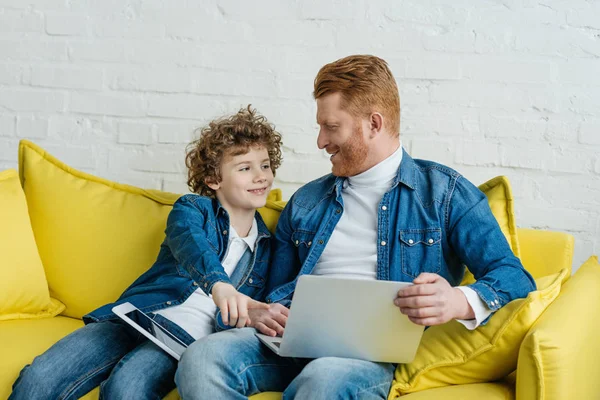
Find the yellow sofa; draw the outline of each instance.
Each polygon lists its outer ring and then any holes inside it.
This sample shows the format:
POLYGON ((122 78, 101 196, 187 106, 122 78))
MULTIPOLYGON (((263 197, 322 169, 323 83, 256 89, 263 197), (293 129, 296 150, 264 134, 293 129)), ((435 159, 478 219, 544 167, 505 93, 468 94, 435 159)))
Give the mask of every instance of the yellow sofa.
MULTIPOLYGON (((149 266, 157 253, 168 212, 177 195, 116 184, 72 169, 30 142, 22 141, 19 150, 19 172, 31 218, 31 224, 46 274, 51 297, 67 306, 61 314, 50 318, 0 320, 0 399, 7 398, 20 370, 59 339, 82 326, 81 315, 90 310, 113 299, 138 275, 149 266), (129 214, 142 210, 143 216, 132 219, 129 214), (108 230, 112 233, 106 238, 93 236, 108 230), (96 263, 102 257, 111 257, 110 262, 96 263), (82 231, 94 233, 90 237, 82 231)), ((584 399, 600 398, 600 318, 600 283, 571 279, 563 287, 561 293, 530 330, 521 345, 516 371, 501 381, 451 386, 427 390, 403 396, 410 400, 429 399, 519 399, 523 400, 584 399)), ((514 239, 524 265, 536 278, 557 272, 563 268, 571 269, 573 250, 573 237, 564 233, 518 228, 514 239)), ((265 208, 259 210, 272 230, 284 204, 279 191, 273 191, 265 208)), ((250 397, 254 400, 274 400, 282 398, 279 393, 263 393, 250 397)), ((83 398, 90 399, 98 398, 97 388, 83 398)), ((177 391, 173 391, 165 398, 178 399, 177 391)))

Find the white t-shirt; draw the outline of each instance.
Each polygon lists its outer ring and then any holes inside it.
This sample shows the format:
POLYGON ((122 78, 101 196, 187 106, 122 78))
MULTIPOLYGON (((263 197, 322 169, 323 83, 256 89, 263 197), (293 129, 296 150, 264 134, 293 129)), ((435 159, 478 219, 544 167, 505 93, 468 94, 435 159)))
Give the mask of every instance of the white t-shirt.
MULTIPOLYGON (((202 289, 197 289, 181 304, 166 308, 155 312, 175 323, 183 329, 196 340, 214 332, 214 321, 217 308, 211 296, 206 295, 202 289)), ((254 252, 258 231, 256 220, 254 220, 252 227, 247 237, 241 238, 232 226, 229 227, 229 237, 227 251, 222 263, 224 269, 228 276, 231 276, 240 260, 247 248, 254 252)))

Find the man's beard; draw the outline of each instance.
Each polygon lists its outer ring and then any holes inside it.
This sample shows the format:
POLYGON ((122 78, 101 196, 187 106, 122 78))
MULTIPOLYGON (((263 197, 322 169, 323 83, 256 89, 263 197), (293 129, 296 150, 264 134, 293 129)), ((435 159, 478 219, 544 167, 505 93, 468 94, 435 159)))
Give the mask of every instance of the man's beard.
POLYGON ((368 148, 364 140, 362 127, 359 123, 350 138, 341 146, 339 148, 338 152, 335 156, 336 159, 335 164, 332 159, 332 174, 336 176, 345 177, 353 176, 363 172, 362 167, 368 153, 368 148))

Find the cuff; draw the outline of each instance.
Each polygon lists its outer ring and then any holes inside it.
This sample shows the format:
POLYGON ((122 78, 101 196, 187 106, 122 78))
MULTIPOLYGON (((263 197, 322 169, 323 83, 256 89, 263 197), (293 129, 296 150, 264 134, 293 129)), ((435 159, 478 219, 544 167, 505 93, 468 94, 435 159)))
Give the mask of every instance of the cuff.
POLYGON ((457 319, 457 321, 464 325, 467 329, 472 330, 476 329, 480 324, 490 316, 493 312, 474 290, 468 287, 462 286, 456 287, 463 292, 469 304, 473 310, 475 315, 475 319, 465 320, 457 319))

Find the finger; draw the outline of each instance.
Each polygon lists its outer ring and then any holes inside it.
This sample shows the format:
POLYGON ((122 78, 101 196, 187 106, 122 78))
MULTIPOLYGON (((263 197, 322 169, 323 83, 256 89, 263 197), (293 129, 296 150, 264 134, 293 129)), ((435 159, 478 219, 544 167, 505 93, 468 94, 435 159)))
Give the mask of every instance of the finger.
POLYGON ((406 315, 409 317, 413 317, 421 319, 425 318, 438 317, 440 313, 440 310, 434 307, 427 307, 423 308, 400 308, 401 313, 406 315))
POLYGON ((285 327, 287 322, 288 317, 283 314, 278 313, 278 314, 273 315, 272 317, 277 323, 283 327, 285 327))
POLYGON ((398 296, 401 297, 417 296, 424 295, 432 295, 436 293, 437 289, 436 285, 428 284, 417 284, 407 287, 403 288, 398 291, 398 296))
POLYGON ((274 330, 266 326, 264 323, 260 322, 258 324, 257 322, 256 328, 257 330, 266 335, 271 336, 273 337, 277 335, 277 332, 274 330))
POLYGON ((415 284, 432 283, 437 281, 440 277, 438 274, 430 273, 422 273, 412 282, 415 284))
POLYGON ((219 307, 221 311, 222 319, 224 325, 228 326, 229 324, 229 317, 228 319, 229 312, 228 305, 227 301, 222 301, 219 307))
POLYGON ((229 310, 230 326, 236 326, 238 318, 238 309, 237 302, 235 298, 231 298, 230 300, 229 298, 229 310))
POLYGON ((248 310, 246 301, 243 299, 239 302, 238 307, 238 320, 236 326, 237 328, 241 328, 244 327, 248 318, 248 310))
POLYGON ((439 319, 434 317, 426 318, 409 317, 409 320, 418 325, 427 326, 431 326, 440 325, 444 323, 444 322, 439 319))
POLYGON ((266 303, 260 302, 250 298, 248 298, 248 308, 263 309, 269 309, 270 307, 270 305, 266 303))
POLYGON ((436 296, 413 296, 411 297, 399 297, 394 300, 395 305, 401 308, 417 308, 431 307, 436 305, 436 296))
POLYGON ((273 320, 269 320, 264 323, 268 326, 268 327, 274 330, 278 335, 282 336, 284 332, 284 327, 281 326, 277 321, 273 320))
POLYGON ((281 306, 280 313, 284 315, 286 318, 286 320, 288 316, 289 318, 289 308, 286 307, 282 305, 279 306, 281 306))

